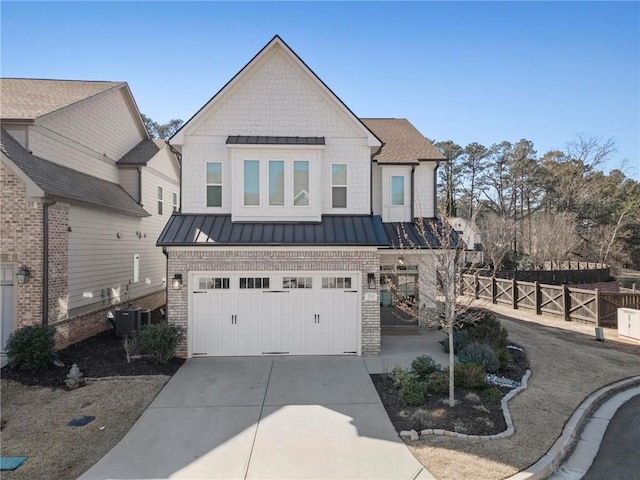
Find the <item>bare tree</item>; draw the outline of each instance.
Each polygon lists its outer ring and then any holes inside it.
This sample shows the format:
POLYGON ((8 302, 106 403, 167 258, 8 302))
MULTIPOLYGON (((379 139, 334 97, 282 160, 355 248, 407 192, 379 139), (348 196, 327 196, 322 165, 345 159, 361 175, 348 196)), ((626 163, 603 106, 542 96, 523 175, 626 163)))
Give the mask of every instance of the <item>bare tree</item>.
POLYGON ((488 212, 482 219, 479 225, 482 233, 482 243, 485 254, 485 258, 489 259, 495 271, 500 269, 505 258, 511 247, 511 243, 514 236, 514 232, 517 226, 513 219, 510 217, 500 215, 494 212, 488 212))
POLYGON ((577 215, 568 213, 542 213, 532 216, 529 222, 522 225, 523 230, 523 250, 532 262, 535 268, 543 268, 546 261, 560 265, 565 261, 570 259, 571 254, 575 253, 581 242, 578 232, 577 215))

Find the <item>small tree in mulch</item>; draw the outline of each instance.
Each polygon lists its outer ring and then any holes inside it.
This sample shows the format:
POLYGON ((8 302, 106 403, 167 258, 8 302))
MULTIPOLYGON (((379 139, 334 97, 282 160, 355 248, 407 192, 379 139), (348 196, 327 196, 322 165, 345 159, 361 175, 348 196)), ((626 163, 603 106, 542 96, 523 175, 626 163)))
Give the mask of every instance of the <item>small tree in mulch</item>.
MULTIPOLYGON (((433 305, 438 305, 437 309, 427 308, 424 302, 418 299, 417 295, 409 296, 387 276, 386 281, 395 305, 410 321, 418 321, 418 325, 440 326, 448 336, 449 366, 455 365, 455 352, 454 333, 462 324, 475 322, 478 313, 469 309, 469 305, 464 303, 466 299, 460 293, 457 282, 457 270, 461 263, 465 246, 463 241, 453 227, 443 217, 431 220, 419 217, 413 222, 418 239, 410 235, 402 223, 398 229, 397 236, 392 243, 400 254, 398 258, 409 256, 417 262, 420 279, 420 284, 435 284, 433 291, 420 292, 420 297, 429 299, 433 305), (430 278, 433 273, 435 280, 430 278)), ((452 368, 449 377, 449 407, 455 407, 455 372, 452 368)))

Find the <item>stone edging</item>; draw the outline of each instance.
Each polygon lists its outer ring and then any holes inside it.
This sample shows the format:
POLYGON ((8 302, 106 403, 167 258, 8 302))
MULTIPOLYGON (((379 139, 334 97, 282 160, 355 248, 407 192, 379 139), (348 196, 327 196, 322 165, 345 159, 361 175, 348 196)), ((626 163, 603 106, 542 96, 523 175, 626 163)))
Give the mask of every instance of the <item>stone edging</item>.
POLYGON ((462 439, 477 440, 494 440, 507 438, 513 435, 515 430, 513 424, 510 412, 507 404, 509 400, 519 393, 527 388, 531 372, 528 368, 521 380, 521 386, 513 389, 504 396, 501 401, 501 405, 507 428, 505 431, 492 435, 471 435, 439 429, 426 429, 421 431, 419 435, 415 430, 400 432, 400 436, 408 438, 412 440, 417 440, 421 437, 432 435, 448 436, 462 439))
POLYGON ((603 402, 617 393, 640 384, 640 376, 635 376, 614 383, 599 389, 587 397, 574 412, 565 425, 560 436, 546 454, 530 467, 510 477, 505 480, 535 480, 548 478, 562 463, 573 448, 583 425, 603 402))
POLYGON ((96 377, 85 377, 86 382, 96 382, 112 380, 144 380, 157 377, 163 377, 170 378, 171 375, 162 374, 154 375, 133 375, 129 376, 123 375, 118 376, 96 377))

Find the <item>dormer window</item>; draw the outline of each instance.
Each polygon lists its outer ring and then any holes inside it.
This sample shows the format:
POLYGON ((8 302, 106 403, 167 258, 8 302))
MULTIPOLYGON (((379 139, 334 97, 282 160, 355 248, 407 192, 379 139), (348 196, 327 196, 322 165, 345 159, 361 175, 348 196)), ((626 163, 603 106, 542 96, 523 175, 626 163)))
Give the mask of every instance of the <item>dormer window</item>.
POLYGON ((248 146, 230 145, 232 176, 235 188, 231 188, 232 200, 232 221, 320 221, 320 173, 321 151, 325 145, 266 146, 256 145, 248 146))

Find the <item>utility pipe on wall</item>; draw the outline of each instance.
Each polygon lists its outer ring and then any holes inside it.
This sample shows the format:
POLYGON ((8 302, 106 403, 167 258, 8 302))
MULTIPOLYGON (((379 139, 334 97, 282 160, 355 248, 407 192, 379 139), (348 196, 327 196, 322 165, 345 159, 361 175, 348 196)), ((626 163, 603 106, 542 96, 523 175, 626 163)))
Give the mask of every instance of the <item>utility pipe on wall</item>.
POLYGON ((43 203, 43 250, 42 273, 42 321, 43 325, 48 325, 49 303, 48 295, 49 287, 49 208, 56 203, 56 200, 51 200, 43 203))

